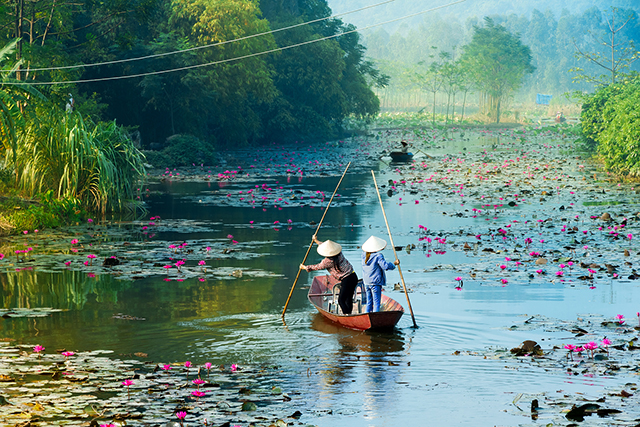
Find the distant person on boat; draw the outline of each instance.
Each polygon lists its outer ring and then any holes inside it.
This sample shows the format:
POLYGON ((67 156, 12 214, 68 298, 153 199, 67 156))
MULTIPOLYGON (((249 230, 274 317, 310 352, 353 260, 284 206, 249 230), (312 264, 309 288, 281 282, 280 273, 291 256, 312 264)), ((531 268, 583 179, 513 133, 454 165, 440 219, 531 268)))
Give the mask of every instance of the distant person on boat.
POLYGON ((556 123, 561 123, 565 121, 566 121, 566 119, 563 114, 563 113, 559 111, 556 115, 555 120, 556 123))
POLYGON ((367 312, 376 312, 380 311, 380 305, 382 288, 386 283, 386 279, 385 270, 393 270, 399 263, 399 259, 391 263, 386 261, 384 257, 380 252, 387 246, 387 242, 384 240, 375 236, 371 236, 362 246, 362 263, 363 279, 366 291, 367 312))
POLYGON ((300 264, 300 268, 308 271, 327 270, 329 274, 339 281, 340 289, 338 301, 343 314, 347 315, 352 313, 353 307, 353 296, 358 282, 358 278, 352 266, 342 253, 342 249, 341 245, 330 240, 322 242, 318 240, 316 235, 312 235, 313 240, 318 246, 317 251, 320 255, 325 257, 320 263, 313 265, 306 265, 300 264))
POLYGON ((404 154, 408 153, 409 148, 409 144, 404 140, 403 140, 400 142, 401 146, 397 151, 404 154))

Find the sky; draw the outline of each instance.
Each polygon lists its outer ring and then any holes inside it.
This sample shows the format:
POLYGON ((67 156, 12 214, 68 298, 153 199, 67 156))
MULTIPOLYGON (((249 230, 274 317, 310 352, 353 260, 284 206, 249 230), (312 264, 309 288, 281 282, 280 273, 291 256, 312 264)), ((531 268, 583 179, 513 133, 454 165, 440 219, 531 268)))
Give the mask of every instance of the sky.
POLYGON ((528 16, 533 9, 537 9, 543 12, 549 10, 559 17, 565 9, 574 14, 596 6, 602 10, 612 7, 640 9, 640 2, 636 0, 613 0, 605 1, 583 0, 572 0, 561 2, 554 0, 462 0, 438 0, 432 1, 416 0, 327 0, 335 15, 370 6, 381 5, 345 15, 340 18, 345 22, 351 23, 361 28, 382 23, 415 14, 417 15, 381 26, 388 32, 392 32, 404 26, 409 27, 420 25, 425 15, 437 13, 443 16, 449 15, 464 19, 474 16, 484 16, 494 14, 524 14, 528 16), (432 12, 418 13, 442 6, 442 8, 432 12))

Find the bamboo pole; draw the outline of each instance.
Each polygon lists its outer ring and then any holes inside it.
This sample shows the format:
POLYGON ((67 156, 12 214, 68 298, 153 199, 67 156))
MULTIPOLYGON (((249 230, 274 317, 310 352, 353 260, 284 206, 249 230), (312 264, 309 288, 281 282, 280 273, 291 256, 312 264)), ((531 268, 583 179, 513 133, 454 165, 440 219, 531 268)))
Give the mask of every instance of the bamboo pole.
MULTIPOLYGON (((340 186, 343 179, 349 167, 351 162, 349 162, 346 167, 331 197, 326 207, 319 223, 314 234, 316 236, 322 224, 328 210, 337 191, 340 186)), ((301 270, 299 268, 295 279, 286 302, 281 316, 284 322, 285 313, 287 309, 289 302, 291 298, 296 284, 300 275, 301 270)), ((315 241, 312 240, 307 250, 302 263, 303 264, 305 263, 308 256, 315 241)))
MULTIPOLYGON (((371 172, 373 177, 374 183, 380 204, 382 211, 385 223, 388 231, 390 242, 394 252, 395 260, 399 261, 390 230, 388 222, 379 191, 378 188, 377 183, 373 169, 371 172)), ((413 327, 418 328, 415 318, 405 283, 400 266, 401 265, 397 265, 398 270, 406 297, 408 305, 411 315, 413 323, 413 327)))

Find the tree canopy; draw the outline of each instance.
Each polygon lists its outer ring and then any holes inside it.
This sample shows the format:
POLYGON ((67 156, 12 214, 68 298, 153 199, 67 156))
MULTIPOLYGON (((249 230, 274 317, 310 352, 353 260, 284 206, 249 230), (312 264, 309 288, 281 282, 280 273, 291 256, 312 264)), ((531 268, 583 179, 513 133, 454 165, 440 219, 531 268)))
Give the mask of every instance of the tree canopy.
POLYGON ((139 0, 123 2, 119 0, 66 2, 55 0, 0 0, 0 42, 4 45, 16 38, 20 39, 15 52, 24 63, 16 77, 23 81, 40 83, 85 80, 89 82, 38 86, 47 97, 62 106, 72 93, 78 110, 96 120, 116 120, 119 124, 139 128, 143 145, 162 144, 172 134, 191 134, 219 146, 281 141, 293 138, 329 138, 337 135, 345 118, 350 115, 369 117, 378 113, 379 103, 370 86, 385 83, 385 79, 364 56, 364 49, 354 28, 337 19, 328 19, 271 34, 271 30, 329 17, 331 12, 325 0, 139 0), (93 63, 105 63, 98 66, 81 66, 93 63), (141 77, 119 79, 133 74, 141 77), (50 68, 80 65, 76 68, 50 68))
POLYGON ((485 27, 475 26, 471 42, 463 47, 462 61, 466 66, 470 77, 475 83, 479 91, 486 95, 485 107, 491 116, 499 124, 501 103, 522 84, 524 76, 534 72, 530 48, 522 44, 519 36, 511 34, 505 27, 495 24, 491 18, 485 18, 485 27))

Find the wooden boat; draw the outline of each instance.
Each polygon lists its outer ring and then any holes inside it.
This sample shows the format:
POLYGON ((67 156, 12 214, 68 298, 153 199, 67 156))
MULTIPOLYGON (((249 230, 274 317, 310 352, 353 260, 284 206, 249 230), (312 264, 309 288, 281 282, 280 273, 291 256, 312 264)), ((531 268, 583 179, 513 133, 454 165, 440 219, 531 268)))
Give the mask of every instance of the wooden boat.
POLYGON ((372 330, 391 329, 398 323, 404 312, 403 306, 391 298, 383 294, 381 298, 380 312, 366 313, 363 301, 363 287, 360 281, 355 294, 354 310, 352 314, 348 315, 341 314, 338 302, 338 296, 339 290, 335 285, 339 282, 331 276, 315 276, 308 293, 308 299, 321 314, 328 319, 347 328, 358 330, 372 330))
POLYGON ((409 152, 394 151, 389 153, 389 155, 391 158, 393 162, 404 162, 409 161, 413 158, 413 153, 409 152))

